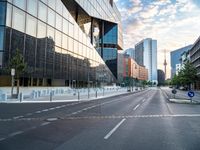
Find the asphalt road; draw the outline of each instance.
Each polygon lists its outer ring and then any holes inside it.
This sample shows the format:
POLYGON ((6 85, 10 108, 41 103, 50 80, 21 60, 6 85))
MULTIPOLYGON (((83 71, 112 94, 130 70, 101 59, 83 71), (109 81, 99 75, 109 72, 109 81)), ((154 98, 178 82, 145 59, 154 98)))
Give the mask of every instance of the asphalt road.
POLYGON ((30 104, 0 104, 0 150, 70 150, 150 150, 200 150, 200 105, 168 103, 166 93, 159 89, 155 88, 136 93, 117 96, 93 101, 83 102, 30 104))

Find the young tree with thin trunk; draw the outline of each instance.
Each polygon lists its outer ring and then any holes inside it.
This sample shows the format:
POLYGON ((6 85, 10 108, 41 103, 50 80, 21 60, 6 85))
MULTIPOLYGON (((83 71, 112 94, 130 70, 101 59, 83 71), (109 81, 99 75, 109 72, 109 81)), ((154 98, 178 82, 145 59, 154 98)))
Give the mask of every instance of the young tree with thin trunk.
POLYGON ((24 61, 23 55, 21 53, 19 49, 16 49, 15 55, 11 58, 9 66, 10 70, 11 70, 11 68, 15 69, 15 78, 17 81, 17 96, 19 93, 19 82, 20 76, 23 72, 24 73, 25 70, 27 65, 24 61))

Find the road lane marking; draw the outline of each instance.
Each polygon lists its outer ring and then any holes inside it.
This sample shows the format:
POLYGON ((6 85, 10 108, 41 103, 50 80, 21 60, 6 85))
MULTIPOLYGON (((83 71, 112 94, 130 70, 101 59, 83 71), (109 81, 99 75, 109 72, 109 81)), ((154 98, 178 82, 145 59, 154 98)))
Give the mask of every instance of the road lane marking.
POLYGON ((50 124, 50 122, 45 122, 40 125, 40 126, 44 126, 50 124))
POLYGON ((142 102, 145 102, 146 101, 145 97, 142 102))
POLYGON ((15 132, 8 135, 10 137, 11 137, 24 133, 23 131, 17 131, 15 132))
POLYGON ((3 141, 7 138, 0 138, 0 141, 3 141))
POLYGON ((135 110, 141 105, 139 104, 135 106, 133 110, 135 110))
POLYGON ((106 140, 115 132, 126 119, 125 118, 123 119, 110 131, 104 138, 106 140))
POLYGON ((17 119, 25 117, 23 116, 15 116, 17 117, 13 117, 13 119, 17 119))

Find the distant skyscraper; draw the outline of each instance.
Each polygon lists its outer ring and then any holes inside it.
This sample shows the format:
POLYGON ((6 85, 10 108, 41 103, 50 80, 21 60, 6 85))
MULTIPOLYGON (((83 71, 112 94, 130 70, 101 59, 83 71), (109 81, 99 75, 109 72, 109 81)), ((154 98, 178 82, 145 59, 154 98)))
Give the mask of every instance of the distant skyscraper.
POLYGON ((133 59, 135 59, 135 49, 134 48, 130 48, 124 51, 126 52, 123 52, 127 54, 133 59))
POLYGON ((158 69, 157 71, 158 75, 158 85, 164 85, 165 81, 165 74, 163 70, 158 69))
POLYGON ((192 47, 192 45, 188 45, 188 46, 180 48, 171 52, 170 53, 171 67, 171 77, 172 79, 174 75, 178 73, 176 72, 179 71, 181 63, 180 61, 181 57, 181 56, 184 52, 188 52, 192 47))
POLYGON ((135 45, 135 58, 136 62, 140 65, 144 65, 148 70, 148 80, 157 83, 157 40, 154 40, 150 38, 149 38, 142 40, 142 41, 135 45))

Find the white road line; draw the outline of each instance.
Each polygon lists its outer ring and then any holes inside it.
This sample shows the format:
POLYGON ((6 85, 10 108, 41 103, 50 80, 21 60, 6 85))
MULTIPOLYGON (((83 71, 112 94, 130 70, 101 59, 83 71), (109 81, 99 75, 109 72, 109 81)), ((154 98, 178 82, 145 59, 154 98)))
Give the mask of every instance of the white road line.
POLYGON ((0 141, 2 141, 6 139, 7 138, 0 138, 0 141))
POLYGON ((139 104, 135 106, 133 110, 135 110, 141 105, 139 104))
POLYGON ((15 116, 17 117, 13 117, 13 119, 18 119, 23 117, 25 116, 15 116))
POLYGON ((146 99, 144 98, 142 102, 145 102, 146 99))
POLYGON ((45 122, 40 125, 40 126, 44 126, 50 124, 50 122, 45 122))
POLYGON ((103 138, 106 140, 116 131, 119 127, 126 119, 122 119, 111 131, 103 138))
POLYGON ((32 113, 27 113, 26 116, 28 116, 32 115, 32 113))
POLYGON ((41 113, 41 111, 37 111, 34 113, 41 113))
POLYGON ((49 111, 49 109, 43 109, 45 110, 41 110, 44 112, 49 111))
POLYGON ((12 137, 23 133, 23 131, 17 131, 8 135, 10 136, 8 137, 12 137))

